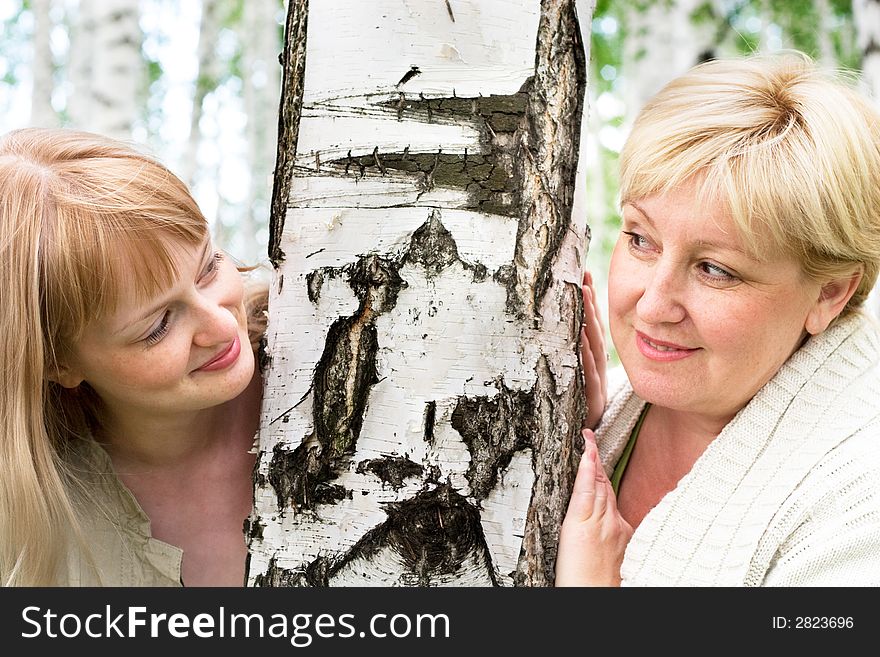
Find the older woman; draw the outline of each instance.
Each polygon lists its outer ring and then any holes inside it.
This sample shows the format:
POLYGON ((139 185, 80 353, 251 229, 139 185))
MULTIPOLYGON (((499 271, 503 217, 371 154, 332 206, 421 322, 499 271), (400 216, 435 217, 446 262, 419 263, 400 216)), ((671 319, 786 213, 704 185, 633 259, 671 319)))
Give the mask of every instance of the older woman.
MULTIPOLYGON (((621 156, 622 231, 612 257, 609 284, 610 329, 627 378, 603 402, 599 385, 592 403, 605 409, 594 435, 586 430, 587 444, 560 539, 558 585, 880 585, 880 339, 873 323, 859 311, 877 278, 880 259, 880 116, 848 84, 821 72, 805 56, 787 55, 705 63, 667 85, 641 112, 621 156)), ((602 378, 602 358, 584 365, 593 378, 602 378)))

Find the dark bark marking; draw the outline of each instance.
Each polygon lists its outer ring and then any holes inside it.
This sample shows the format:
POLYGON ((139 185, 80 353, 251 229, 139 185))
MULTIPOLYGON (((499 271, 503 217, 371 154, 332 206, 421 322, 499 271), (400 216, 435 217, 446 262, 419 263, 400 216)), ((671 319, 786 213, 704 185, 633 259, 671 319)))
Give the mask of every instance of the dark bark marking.
POLYGON ((456 244, 451 234, 440 221, 440 212, 434 209, 427 221, 412 233, 410 247, 403 260, 403 264, 417 264, 424 268, 428 279, 436 278, 444 269, 453 263, 460 260, 456 244))
POLYGON ((453 263, 458 262, 466 269, 472 272, 474 282, 480 282, 488 277, 488 269, 481 263, 472 264, 461 259, 453 236, 442 224, 440 210, 432 209, 430 215, 422 225, 413 232, 408 250, 399 256, 381 256, 373 254, 361 258, 357 263, 339 268, 327 267, 314 270, 306 275, 307 294, 312 303, 318 302, 325 280, 342 276, 347 276, 350 285, 361 301, 361 308, 357 314, 363 312, 367 289, 372 289, 375 296, 370 312, 381 314, 395 306, 398 292, 407 285, 400 277, 398 272, 401 266, 408 265, 424 267, 427 278, 434 278, 453 263))
POLYGON ((411 66, 409 70, 404 74, 395 86, 399 87, 405 84, 414 77, 422 73, 417 66, 411 66))
POLYGON ((353 493, 341 486, 327 483, 335 476, 334 470, 335 462, 323 456, 324 452, 319 445, 307 445, 305 442, 292 451, 288 451, 281 445, 276 445, 268 470, 268 479, 276 494, 279 509, 284 509, 290 505, 296 510, 307 509, 314 510, 318 504, 328 504, 351 498, 353 493))
POLYGON ((378 345, 375 327, 361 315, 337 320, 330 328, 327 338, 327 347, 316 368, 314 381, 315 429, 319 442, 329 451, 328 458, 335 459, 352 452, 362 424, 369 388, 378 381, 375 362, 378 345))
POLYGON ((257 353, 258 365, 260 373, 267 373, 271 365, 272 361, 272 357, 269 352, 267 336, 265 334, 260 337, 259 347, 257 353))
POLYGON ((443 154, 442 150, 434 153, 410 153, 408 145, 402 152, 378 153, 378 149, 367 155, 352 157, 350 153, 344 158, 323 163, 350 176, 351 166, 356 164, 360 178, 368 174, 384 175, 390 170, 413 175, 424 192, 437 187, 461 189, 467 192, 469 198, 464 208, 506 216, 520 216, 519 187, 516 171, 516 143, 513 137, 524 121, 528 99, 527 86, 513 95, 492 95, 484 97, 425 98, 421 93, 418 99, 409 99, 402 93, 395 99, 379 104, 394 112, 401 121, 405 111, 412 120, 459 124, 463 118, 474 125, 481 134, 482 153, 443 154))
POLYGON ((390 257, 381 256, 374 254, 370 254, 360 258, 354 265, 346 268, 349 272, 349 284, 361 303, 358 314, 368 315, 373 318, 392 309, 395 305, 399 291, 407 285, 400 277, 398 271, 401 263, 390 257))
POLYGON ((470 484, 473 496, 478 500, 483 500, 496 487, 500 472, 508 467, 514 454, 532 445, 532 438, 538 430, 535 409, 534 389, 526 391, 509 389, 503 382, 499 383, 500 390, 496 396, 460 397, 451 416, 451 426, 460 434, 472 457, 466 476, 470 484))
POLYGON ((276 270, 284 259, 281 242, 294 167, 302 105, 305 74, 308 0, 290 0, 288 7, 285 27, 284 48, 281 54, 282 82, 278 126, 278 142, 273 182, 269 228, 269 257, 276 270))
POLYGON ((447 484, 441 484, 429 491, 422 491, 411 499, 386 504, 388 520, 365 534, 331 570, 331 576, 347 564, 358 559, 369 560, 384 548, 390 548, 399 555, 410 572, 403 579, 408 585, 429 586, 437 576, 453 574, 459 570, 469 556, 474 555, 484 564, 494 586, 497 582, 480 521, 479 511, 465 498, 447 484))
POLYGON ((462 267, 472 273, 474 282, 480 282, 486 279, 488 275, 488 269, 481 263, 470 263, 461 259, 454 239, 450 231, 443 225, 440 211, 434 208, 425 223, 413 232, 408 251, 401 257, 401 264, 417 265, 422 267, 425 271, 426 278, 430 280, 438 276, 448 267, 456 262, 460 263, 462 267))
POLYGON ((323 286, 325 275, 325 269, 318 269, 310 272, 306 275, 306 282, 308 298, 313 304, 317 303, 320 297, 320 293, 323 286))
POLYGON ((279 567, 274 556, 270 561, 265 573, 257 574, 254 579, 254 587, 291 587, 303 585, 303 575, 294 571, 279 567))
POLYGON ((244 522, 243 530, 246 537, 248 538, 249 542, 253 540, 263 540, 263 535, 264 525, 260 522, 259 518, 256 519, 246 518, 244 522))
POLYGON ((449 0, 445 0, 446 7, 448 12, 448 14, 453 23, 454 21, 455 23, 455 19, 451 5, 449 0))
POLYGON ((433 443, 434 437, 434 428, 436 413, 436 401, 432 401, 426 402, 426 406, 424 416, 424 440, 429 443, 433 443))
POLYGON ((378 146, 375 146, 372 154, 376 165, 380 171, 383 176, 387 174, 387 170, 383 164, 379 157, 379 153, 378 146))
POLYGON ((360 306, 354 315, 337 319, 329 328, 323 353, 315 368, 312 387, 314 433, 292 451, 276 446, 269 468, 269 480, 275 490, 280 509, 291 503, 295 509, 314 509, 317 504, 331 503, 351 496, 351 492, 340 486, 329 484, 337 475, 341 462, 354 453, 362 425, 370 389, 379 380, 376 369, 376 357, 378 346, 375 318, 395 306, 399 291, 405 284, 398 274, 399 262, 372 254, 361 258, 354 264, 340 269, 326 268, 314 271, 306 276, 310 300, 317 301, 325 276, 347 275, 349 285, 360 300, 360 306))
POLYGON ((424 470, 422 466, 404 457, 385 457, 361 461, 356 468, 356 472, 360 474, 369 473, 373 474, 385 484, 389 485, 395 490, 399 490, 403 485, 405 479, 421 475, 424 470))

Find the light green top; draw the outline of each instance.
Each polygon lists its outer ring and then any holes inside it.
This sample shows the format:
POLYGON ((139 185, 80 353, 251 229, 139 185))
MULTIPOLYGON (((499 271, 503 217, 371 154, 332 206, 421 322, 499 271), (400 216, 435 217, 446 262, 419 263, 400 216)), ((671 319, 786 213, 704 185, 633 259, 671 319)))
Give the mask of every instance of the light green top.
POLYGON ((650 403, 646 403, 637 421, 630 434, 629 438, 619 459, 616 464, 610 480, 615 495, 619 495, 619 487, 632 452, 635 446, 640 431, 648 410, 650 407, 650 403))
POLYGON ((115 474, 109 455, 98 443, 90 439, 80 439, 74 446, 71 466, 83 482, 92 498, 91 502, 80 502, 78 506, 91 559, 85 550, 73 540, 57 580, 57 586, 119 586, 180 587, 183 550, 152 537, 150 520, 131 492, 115 474))

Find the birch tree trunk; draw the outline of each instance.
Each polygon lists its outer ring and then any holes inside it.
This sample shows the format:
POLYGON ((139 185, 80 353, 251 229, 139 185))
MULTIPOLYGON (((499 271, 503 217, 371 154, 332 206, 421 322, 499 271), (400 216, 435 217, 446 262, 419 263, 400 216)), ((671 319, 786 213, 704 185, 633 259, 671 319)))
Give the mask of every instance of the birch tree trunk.
POLYGON ((33 86, 31 96, 31 105, 30 126, 55 127, 58 123, 57 115, 51 102, 54 85, 54 69, 52 53, 50 45, 50 37, 52 26, 50 15, 50 0, 32 0, 32 8, 34 16, 33 59, 31 70, 33 74, 33 86))
POLYGON ((290 0, 269 252, 275 266, 270 302, 269 348, 253 513, 249 521, 249 583, 256 586, 397 585, 551 585, 558 533, 578 461, 584 400, 578 352, 581 264, 587 244, 583 194, 575 190, 581 135, 592 2, 569 0, 383 0, 337 3, 290 0))
POLYGON ((824 66, 831 68, 836 66, 838 60, 835 52, 831 36, 834 28, 833 26, 834 18, 833 12, 828 0, 816 0, 815 5, 816 12, 819 17, 819 24, 816 32, 816 36, 818 43, 818 54, 817 59, 824 66))
POLYGON ((95 31, 96 27, 95 0, 79 0, 75 13, 67 13, 70 34, 69 61, 67 68, 67 77, 72 91, 67 94, 67 111, 73 128, 88 129, 93 111, 93 97, 89 90, 92 86, 92 63, 95 46, 95 31))
POLYGON ((137 3, 132 0, 80 0, 78 18, 71 42, 71 52, 76 54, 71 63, 71 81, 73 85, 70 107, 71 122, 74 127, 124 139, 130 139, 132 127, 138 115, 138 99, 143 83, 144 63, 141 55, 142 35, 138 21, 137 3))
POLYGON ((198 69, 194 86, 192 108, 190 118, 190 129, 187 145, 186 155, 183 160, 182 175, 190 188, 196 185, 195 175, 198 170, 198 153, 202 137, 201 129, 204 101, 207 95, 216 85, 218 75, 216 49, 220 25, 218 0, 202 0, 197 57, 198 69))
MULTIPOLYGON (((880 0, 853 0, 853 17, 856 29, 858 45, 861 53, 862 77, 875 103, 880 103, 880 0)), ((876 317, 880 317, 880 286, 875 286, 866 302, 867 309, 876 317)))

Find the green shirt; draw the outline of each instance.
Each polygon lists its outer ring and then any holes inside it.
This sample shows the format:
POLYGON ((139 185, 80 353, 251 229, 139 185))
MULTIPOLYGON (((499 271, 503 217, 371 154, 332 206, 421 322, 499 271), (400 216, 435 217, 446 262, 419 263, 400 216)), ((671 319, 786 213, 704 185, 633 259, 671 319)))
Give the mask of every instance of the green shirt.
POLYGON ((650 403, 646 403, 631 432, 628 440, 612 474, 610 481, 615 495, 619 495, 619 487, 632 452, 634 448, 640 431, 648 410, 651 407, 650 403))

